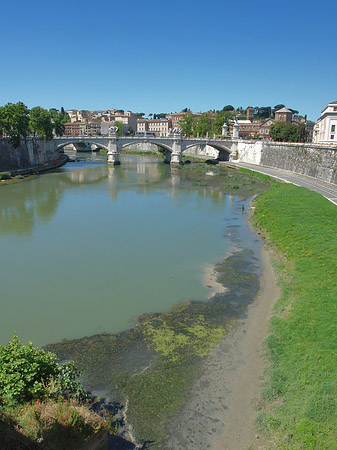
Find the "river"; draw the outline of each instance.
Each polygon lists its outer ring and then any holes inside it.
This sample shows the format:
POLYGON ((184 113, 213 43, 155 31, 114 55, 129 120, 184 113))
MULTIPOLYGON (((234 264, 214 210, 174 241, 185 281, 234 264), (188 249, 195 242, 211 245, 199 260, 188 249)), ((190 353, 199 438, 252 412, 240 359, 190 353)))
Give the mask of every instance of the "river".
MULTIPOLYGON (((22 342, 29 340, 40 346, 59 341, 66 342, 68 353, 60 349, 60 355, 67 358, 72 340, 96 334, 94 345, 87 340, 75 341, 94 349, 98 356, 102 345, 104 357, 93 362, 86 379, 90 388, 107 391, 124 377, 117 371, 113 382, 98 381, 98 365, 103 375, 111 370, 111 360, 107 366, 107 338, 128 329, 132 330, 138 317, 144 313, 163 321, 158 328, 146 319, 144 329, 145 342, 153 341, 152 351, 147 356, 142 343, 142 358, 138 359, 138 351, 131 350, 132 339, 127 338, 128 349, 115 365, 121 371, 143 373, 153 359, 153 349, 162 354, 165 361, 155 359, 154 372, 169 360, 177 362, 174 348, 179 352, 183 347, 175 341, 173 346, 158 338, 158 329, 162 328, 166 341, 169 333, 174 335, 172 317, 185 334, 195 333, 194 341, 183 340, 187 352, 199 358, 206 355, 208 347, 217 342, 224 317, 232 317, 235 309, 242 315, 242 308, 252 300, 258 288, 257 278, 260 273, 259 251, 261 243, 248 229, 245 216, 250 195, 262 188, 256 181, 250 182, 204 164, 174 167, 165 164, 156 156, 123 155, 119 167, 107 167, 105 160, 85 160, 69 163, 56 171, 16 184, 0 187, 0 245, 2 258, 1 283, 2 311, 0 333, 0 343, 5 344, 16 330, 22 342), (215 281, 214 266, 222 261, 224 265, 220 267, 222 290, 215 281), (180 305, 187 310, 173 309, 173 315, 164 316, 174 305, 180 305), (202 336, 206 336, 207 346, 201 346, 202 336), (247 184, 245 192, 235 183, 247 184), (164 320, 152 315, 162 311, 164 320), (194 322, 185 322, 194 316, 194 322), (218 187, 225 182, 226 188, 218 187)), ((190 371, 183 369, 184 376, 169 371, 164 376, 184 378, 186 372, 194 374, 181 385, 182 392, 195 375, 195 359, 187 362, 190 371)), ((77 355, 71 349, 70 354, 85 370, 90 366, 87 348, 77 355)), ((151 373, 151 383, 158 378, 151 373)), ((145 437, 153 437, 150 429, 145 437)), ((181 397, 176 405, 181 408, 181 397)), ((141 411, 137 416, 146 417, 141 411)))

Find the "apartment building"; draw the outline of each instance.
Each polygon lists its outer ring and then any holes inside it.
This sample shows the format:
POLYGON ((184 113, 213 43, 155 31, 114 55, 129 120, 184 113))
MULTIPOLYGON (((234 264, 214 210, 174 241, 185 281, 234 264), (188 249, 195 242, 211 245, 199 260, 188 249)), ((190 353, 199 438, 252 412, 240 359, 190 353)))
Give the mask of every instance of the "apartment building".
POLYGON ((84 123, 77 122, 71 123, 73 122, 69 122, 65 123, 65 128, 64 135, 67 136, 85 136, 86 134, 86 124, 84 123))

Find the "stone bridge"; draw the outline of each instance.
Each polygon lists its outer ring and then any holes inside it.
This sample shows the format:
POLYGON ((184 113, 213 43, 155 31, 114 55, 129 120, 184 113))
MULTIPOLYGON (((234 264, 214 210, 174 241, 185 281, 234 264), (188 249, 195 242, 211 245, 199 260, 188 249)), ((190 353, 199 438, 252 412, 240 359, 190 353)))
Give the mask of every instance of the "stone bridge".
POLYGON ((93 144, 100 148, 105 148, 107 151, 107 159, 108 163, 116 165, 120 164, 119 156, 121 151, 135 144, 144 142, 154 144, 158 146, 164 150, 166 155, 165 162, 182 164, 182 160, 183 152, 198 145, 202 147, 207 145, 212 147, 218 151, 217 159, 227 161, 231 160, 236 151, 237 140, 233 140, 229 137, 219 138, 186 138, 181 135, 180 129, 174 129, 172 133, 166 137, 153 137, 149 136, 121 137, 117 136, 117 130, 112 126, 109 131, 109 136, 98 136, 88 137, 84 136, 56 137, 49 143, 54 147, 51 148, 54 152, 61 151, 62 148, 70 144, 76 145, 93 144))

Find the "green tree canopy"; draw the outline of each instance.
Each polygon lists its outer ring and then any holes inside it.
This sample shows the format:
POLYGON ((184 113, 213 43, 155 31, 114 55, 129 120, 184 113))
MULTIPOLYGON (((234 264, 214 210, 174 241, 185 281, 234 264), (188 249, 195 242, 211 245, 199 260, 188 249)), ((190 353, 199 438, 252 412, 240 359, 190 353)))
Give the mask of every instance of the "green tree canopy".
POLYGON ((305 124, 301 124, 297 125, 289 123, 283 122, 279 122, 274 124, 270 128, 270 136, 274 141, 285 142, 305 142, 307 135, 306 127, 305 124))
POLYGON ((29 123, 28 110, 26 106, 21 102, 15 103, 17 104, 8 103, 4 106, 0 108, 0 134, 3 135, 5 134, 9 136, 11 142, 16 148, 20 143, 21 139, 26 139, 29 133, 29 123))
POLYGON ((114 127, 115 126, 118 128, 117 133, 118 136, 123 136, 124 134, 124 127, 123 123, 119 121, 115 121, 114 123, 114 127))
POLYGON ((222 135, 222 127, 223 126, 225 121, 226 121, 227 125, 229 120, 234 118, 234 113, 230 111, 218 111, 215 119, 213 123, 213 130, 214 134, 222 135))
POLYGON ((199 132, 199 136, 205 137, 207 133, 211 134, 213 130, 212 123, 212 118, 210 114, 208 113, 203 113, 200 117, 195 127, 194 126, 194 131, 193 133, 195 137, 199 132))
POLYGON ((54 131, 57 136, 61 136, 63 135, 65 130, 65 126, 64 124, 71 120, 70 119, 68 115, 58 111, 56 108, 51 108, 49 111, 51 115, 53 126, 54 131))
POLYGON ((286 106, 283 104, 278 104, 276 105, 275 105, 273 109, 275 110, 273 111, 276 111, 286 106))
POLYGON ((29 119, 29 124, 30 128, 34 134, 34 135, 38 135, 47 139, 53 139, 53 128, 52 117, 51 113, 47 110, 39 106, 35 106, 37 107, 32 108, 30 112, 29 119))
POLYGON ((234 111, 235 108, 231 105, 227 105, 223 107, 222 111, 234 111))
POLYGON ((179 123, 179 125, 182 130, 182 134, 186 136, 193 136, 193 133, 197 123, 196 119, 193 116, 191 112, 187 112, 184 117, 179 123))

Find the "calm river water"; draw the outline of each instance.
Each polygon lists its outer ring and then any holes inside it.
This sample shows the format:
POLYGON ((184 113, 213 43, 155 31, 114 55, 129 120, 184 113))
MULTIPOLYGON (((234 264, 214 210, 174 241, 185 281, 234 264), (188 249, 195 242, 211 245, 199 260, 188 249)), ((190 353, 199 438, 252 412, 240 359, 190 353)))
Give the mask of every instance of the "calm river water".
POLYGON ((134 318, 145 312, 166 310, 174 304, 188 299, 205 300, 211 292, 205 277, 207 269, 239 245, 256 251, 260 245, 247 229, 242 209, 248 205, 237 197, 197 187, 182 186, 179 169, 162 164, 156 156, 122 156, 122 166, 109 168, 104 161, 86 161, 69 163, 57 172, 45 174, 30 181, 0 187, 0 243, 2 266, 0 275, 2 308, 0 334, 0 344, 5 344, 16 330, 22 341, 32 340, 35 345, 42 345, 65 338, 71 339, 103 332, 114 333, 132 326, 134 318))

